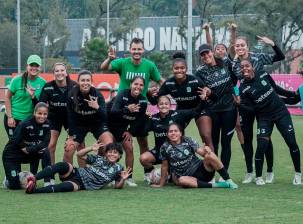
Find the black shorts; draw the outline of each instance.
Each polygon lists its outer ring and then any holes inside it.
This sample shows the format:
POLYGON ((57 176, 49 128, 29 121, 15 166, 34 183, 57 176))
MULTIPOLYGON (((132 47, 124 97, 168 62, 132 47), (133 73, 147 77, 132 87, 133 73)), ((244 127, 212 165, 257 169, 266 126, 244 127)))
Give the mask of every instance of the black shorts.
POLYGON ((138 137, 144 137, 148 136, 148 122, 149 118, 145 115, 138 118, 134 121, 130 123, 129 132, 133 135, 131 136, 138 137))
POLYGON ((114 137, 116 142, 123 142, 124 138, 123 137, 123 133, 127 131, 127 125, 120 124, 122 125, 118 126, 113 126, 109 125, 109 130, 112 134, 114 137))
POLYGON ((212 180, 215 175, 215 171, 210 172, 205 169, 203 161, 201 161, 201 164, 197 169, 192 176, 196 178, 201 181, 208 182, 212 180))
POLYGON ((70 181, 78 185, 80 191, 81 190, 85 190, 85 187, 83 183, 80 175, 77 168, 73 168, 73 169, 69 176, 65 177, 66 178, 60 177, 60 179, 62 182, 66 181, 70 181))
POLYGON ((15 119, 15 123, 16 123, 15 127, 9 127, 7 123, 8 119, 7 115, 5 113, 4 115, 4 119, 3 119, 5 130, 7 134, 9 139, 13 136, 13 133, 18 124, 22 121, 20 120, 15 119))
POLYGON ((63 126, 65 130, 68 130, 68 126, 67 119, 54 117, 55 118, 49 118, 50 124, 50 129, 53 130, 58 131, 60 133, 62 129, 63 126))
POLYGON ((152 164, 158 165, 156 164, 160 164, 162 163, 162 159, 160 155, 160 150, 154 147, 154 148, 148 151, 154 156, 154 157, 156 161, 152 164))
POLYGON ((205 116, 211 117, 211 113, 209 109, 208 108, 204 108, 204 110, 203 108, 197 116, 195 116, 195 120, 198 120, 200 117, 205 116))
POLYGON ((104 132, 109 131, 109 130, 106 124, 104 122, 103 124, 96 126, 87 127, 83 127, 79 126, 75 127, 69 129, 69 135, 72 136, 73 136, 74 140, 75 141, 81 144, 81 143, 84 142, 87 133, 91 132, 95 138, 96 139, 98 139, 104 132))

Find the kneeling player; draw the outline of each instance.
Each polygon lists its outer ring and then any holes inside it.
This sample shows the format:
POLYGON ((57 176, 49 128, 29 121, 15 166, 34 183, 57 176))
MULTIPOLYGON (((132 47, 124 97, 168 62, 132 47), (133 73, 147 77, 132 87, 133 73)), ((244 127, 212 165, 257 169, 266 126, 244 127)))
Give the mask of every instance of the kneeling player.
POLYGON ((131 173, 131 169, 129 168, 125 171, 123 171, 123 167, 117 163, 121 157, 123 152, 121 146, 116 143, 111 143, 106 145, 104 157, 98 155, 99 149, 104 145, 101 143, 95 143, 93 146, 85 148, 77 152, 77 156, 86 161, 90 166, 83 168, 74 168, 70 163, 62 162, 57 163, 44 169, 36 175, 28 177, 28 181, 26 193, 41 193, 64 192, 68 192, 82 190, 96 190, 100 189, 115 180, 115 188, 122 188, 126 179, 128 178, 131 173), (41 188, 36 188, 36 181, 48 176, 51 176, 58 173, 62 183, 41 188), (96 155, 88 154, 90 151, 94 151, 96 155))
POLYGON ((168 166, 169 166, 175 182, 178 186, 190 188, 207 188, 218 187, 235 189, 239 187, 230 178, 228 173, 221 162, 208 146, 201 147, 191 138, 182 136, 182 132, 178 124, 173 123, 169 126, 167 135, 168 141, 162 145, 160 152, 163 160, 161 168, 161 179, 159 185, 152 185, 152 187, 161 187, 165 185, 167 176, 168 166), (208 183, 215 176, 215 171, 217 171, 225 181, 224 182, 208 183), (196 155, 196 153, 202 156, 205 159, 200 160, 196 155))

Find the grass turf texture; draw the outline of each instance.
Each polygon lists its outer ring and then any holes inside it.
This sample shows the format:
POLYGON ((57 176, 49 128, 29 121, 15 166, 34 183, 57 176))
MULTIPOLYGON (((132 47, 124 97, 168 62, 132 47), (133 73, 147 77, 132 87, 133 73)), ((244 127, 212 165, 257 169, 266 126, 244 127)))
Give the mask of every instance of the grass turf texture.
MULTIPOLYGON (((289 153, 287 147, 279 133, 275 130, 272 137, 274 148, 274 161, 275 183, 259 187, 252 183, 244 185, 241 182, 246 170, 242 152, 235 134, 232 144, 232 159, 229 172, 235 182, 239 184, 239 190, 219 189, 183 189, 173 186, 167 186, 161 189, 153 189, 143 183, 143 170, 138 160, 138 146, 134 145, 136 155, 134 177, 139 186, 135 188, 126 187, 121 190, 106 188, 99 191, 83 191, 72 193, 26 195, 22 190, 16 191, 0 189, 0 223, 61 223, 65 222, 82 223, 203 223, 302 223, 303 217, 303 186, 292 186, 292 180, 294 173, 289 153)), ((302 151, 303 139, 303 117, 293 117, 298 143, 302 151)), ((56 157, 57 161, 61 161, 63 152, 63 144, 66 133, 63 133, 58 144, 56 157)), ((201 141, 193 121, 186 131, 187 135, 201 141)), ((7 140, 3 126, 0 133, 1 141, 1 153, 7 140)), ((1 162, 0 175, 1 182, 4 176, 4 170, 1 162)), ((86 141, 87 145, 93 143, 94 139, 90 135, 86 141)), ((153 147, 153 138, 150 134, 149 145, 153 147)), ((3 112, 1 118, 1 124, 3 117, 3 112)))

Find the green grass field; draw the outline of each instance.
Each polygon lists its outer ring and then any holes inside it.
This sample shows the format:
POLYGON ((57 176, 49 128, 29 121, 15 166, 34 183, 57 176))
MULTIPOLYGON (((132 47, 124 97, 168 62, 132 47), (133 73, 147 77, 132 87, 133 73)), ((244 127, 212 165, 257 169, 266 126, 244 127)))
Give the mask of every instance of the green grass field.
MULTIPOLYGON (((303 186, 292 186, 292 180, 294 172, 288 150, 281 136, 275 131, 272 136, 274 147, 274 162, 275 184, 258 187, 254 184, 242 185, 241 181, 245 173, 245 166, 242 152, 235 134, 233 140, 231 167, 229 171, 235 182, 239 183, 239 190, 219 189, 181 189, 174 186, 167 186, 161 189, 153 189, 143 183, 143 170, 138 161, 138 146, 136 145, 136 156, 134 176, 139 185, 136 189, 127 187, 121 190, 108 188, 98 191, 84 191, 69 193, 27 195, 22 191, 15 191, 0 189, 0 223, 109 223, 234 223, 303 223, 303 186)), ((303 117, 293 117, 299 146, 303 147, 303 117)), ((201 141, 193 122, 186 130, 187 135, 201 141)), ((64 134, 60 137, 60 142, 57 148, 57 162, 62 159, 64 134)), ((1 153, 7 140, 3 126, 1 132, 1 153)), ((4 172, 1 162, 0 177, 2 183, 4 172)), ((91 135, 86 144, 93 143, 91 135)), ((150 146, 153 146, 153 138, 150 137, 150 146)), ((1 114, 1 123, 4 114, 1 114)))

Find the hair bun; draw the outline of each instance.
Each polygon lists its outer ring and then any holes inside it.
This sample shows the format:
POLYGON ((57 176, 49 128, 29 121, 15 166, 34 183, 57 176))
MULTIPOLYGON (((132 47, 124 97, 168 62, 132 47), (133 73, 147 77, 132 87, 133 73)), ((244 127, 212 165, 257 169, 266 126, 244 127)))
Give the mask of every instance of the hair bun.
POLYGON ((178 51, 180 52, 176 52, 172 55, 173 59, 175 59, 180 58, 185 60, 186 58, 186 57, 185 53, 178 51))

